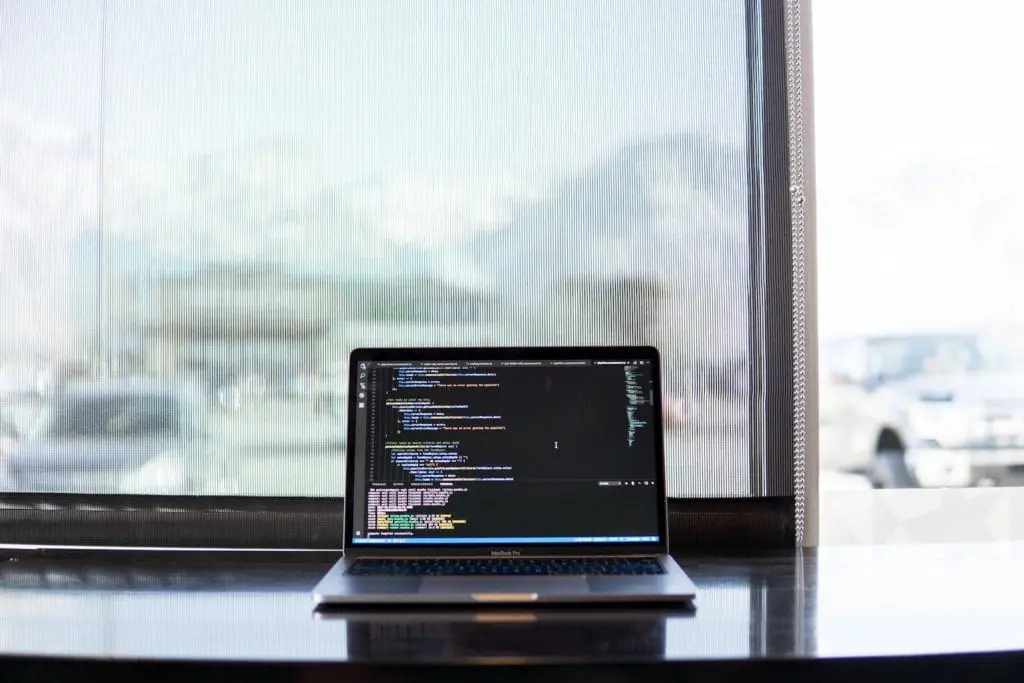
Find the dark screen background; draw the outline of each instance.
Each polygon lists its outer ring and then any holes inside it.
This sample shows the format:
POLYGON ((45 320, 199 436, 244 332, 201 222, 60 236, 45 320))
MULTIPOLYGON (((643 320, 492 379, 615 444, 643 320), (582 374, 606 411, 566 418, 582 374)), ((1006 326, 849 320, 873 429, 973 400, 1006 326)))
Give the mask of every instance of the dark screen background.
MULTIPOLYGON (((453 493, 443 511, 466 521, 451 531, 417 531, 412 536, 513 537, 556 536, 616 536, 657 535, 660 508, 650 366, 632 366, 634 422, 630 446, 629 397, 625 365, 566 366, 546 364, 540 367, 470 366, 469 372, 493 372, 496 376, 473 380, 500 385, 486 388, 401 388, 396 368, 371 366, 371 379, 378 390, 370 397, 379 416, 377 434, 371 433, 369 458, 379 463, 372 481, 368 470, 364 487, 404 489, 413 485, 406 473, 388 465, 384 445, 388 440, 457 440, 468 465, 511 467, 498 476, 511 476, 513 481, 460 482, 454 485, 467 491, 453 493), (485 424, 503 424, 502 431, 403 431, 395 409, 386 407, 387 400, 426 398, 443 405, 466 404, 469 408, 451 413, 501 416, 485 424)), ((356 516, 366 520, 366 510, 356 516)))

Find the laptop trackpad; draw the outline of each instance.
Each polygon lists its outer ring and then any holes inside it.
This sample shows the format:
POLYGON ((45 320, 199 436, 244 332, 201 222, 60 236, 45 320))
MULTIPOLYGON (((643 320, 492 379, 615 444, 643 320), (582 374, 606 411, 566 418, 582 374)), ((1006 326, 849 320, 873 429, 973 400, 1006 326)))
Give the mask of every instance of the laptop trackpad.
POLYGON ((419 590, 420 594, 441 595, 470 595, 477 601, 512 602, 528 602, 537 599, 537 595, 585 595, 591 591, 585 577, 512 577, 508 576, 490 577, 452 577, 427 577, 423 579, 419 590))

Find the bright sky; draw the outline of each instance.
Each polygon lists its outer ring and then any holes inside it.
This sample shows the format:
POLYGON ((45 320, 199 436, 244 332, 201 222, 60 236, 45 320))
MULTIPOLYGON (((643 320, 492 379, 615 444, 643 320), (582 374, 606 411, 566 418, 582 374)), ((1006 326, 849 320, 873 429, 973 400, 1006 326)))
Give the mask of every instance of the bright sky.
POLYGON ((1024 206, 1020 160, 1024 157, 1024 94, 1018 69, 1024 61, 1019 29, 1024 21, 1024 3, 986 0, 966 4, 932 0, 830 0, 813 4, 818 233, 819 237, 819 312, 824 334, 973 325, 1008 317, 1024 319, 1024 305, 1015 295, 1024 285, 1020 264, 1024 258, 1024 206))
MULTIPOLYGON (((354 2, 274 0, 255 4, 247 0, 151 0, 136 2, 109 1, 105 131, 113 163, 148 166, 195 155, 282 141, 300 152, 329 185, 407 178, 414 188, 430 177, 462 190, 544 192, 545 186, 611 153, 627 139, 699 131, 740 142, 744 133, 743 4, 730 0, 448 0, 440 2, 373 0, 354 2)), ((5 38, 0 44, 0 61, 5 69, 0 99, 24 108, 34 120, 93 131, 99 110, 101 1, 59 4, 3 2, 5 38)))

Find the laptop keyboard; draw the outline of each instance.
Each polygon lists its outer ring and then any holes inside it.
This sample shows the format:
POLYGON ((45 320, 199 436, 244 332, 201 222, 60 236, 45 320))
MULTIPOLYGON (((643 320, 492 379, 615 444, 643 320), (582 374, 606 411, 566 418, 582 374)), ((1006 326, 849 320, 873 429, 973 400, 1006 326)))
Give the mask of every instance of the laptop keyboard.
POLYGON ((656 575, 666 573, 659 562, 652 557, 628 558, 622 557, 605 558, 477 558, 399 559, 358 559, 348 570, 349 575, 376 576, 480 576, 503 575, 547 576, 556 575, 656 575))

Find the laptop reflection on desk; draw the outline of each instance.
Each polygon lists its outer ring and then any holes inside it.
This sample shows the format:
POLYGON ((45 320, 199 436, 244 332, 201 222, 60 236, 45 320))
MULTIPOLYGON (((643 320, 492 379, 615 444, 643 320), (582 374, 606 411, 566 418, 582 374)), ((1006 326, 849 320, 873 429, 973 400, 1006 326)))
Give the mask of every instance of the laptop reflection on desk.
POLYGON ((663 659, 667 650, 668 623, 672 619, 692 616, 692 612, 669 609, 604 608, 591 606, 584 608, 557 608, 525 611, 512 607, 489 611, 464 610, 370 611, 366 609, 316 612, 317 619, 345 622, 348 660, 353 662, 444 661, 471 658, 475 661, 524 657, 556 660, 608 658, 663 659))

